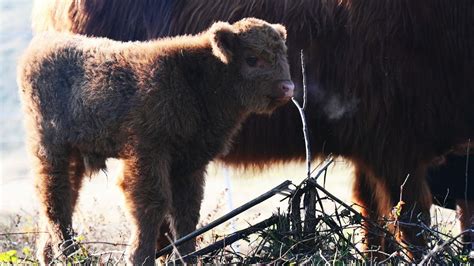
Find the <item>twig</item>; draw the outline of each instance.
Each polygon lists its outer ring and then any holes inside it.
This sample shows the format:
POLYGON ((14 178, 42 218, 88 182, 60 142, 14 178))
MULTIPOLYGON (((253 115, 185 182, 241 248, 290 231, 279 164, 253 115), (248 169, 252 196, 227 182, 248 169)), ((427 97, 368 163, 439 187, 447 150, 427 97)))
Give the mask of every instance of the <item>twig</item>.
POLYGON ((168 240, 171 244, 173 248, 173 249, 178 257, 180 261, 183 264, 181 265, 185 265, 185 263, 183 259, 183 258, 180 253, 173 241, 170 237, 168 233, 165 233, 165 235, 168 240))
POLYGON ((303 127, 303 132, 305 141, 306 157, 307 177, 308 178, 310 178, 311 168, 311 156, 309 139, 308 134, 308 129, 307 125, 303 108, 298 103, 295 98, 292 98, 293 103, 295 104, 299 112, 301 119, 303 127))
POLYGON ((316 221, 315 209, 316 203, 316 195, 317 191, 313 187, 309 187, 308 191, 305 194, 304 203, 305 201, 305 210, 304 233, 305 236, 308 236, 314 233, 315 233, 316 221))
POLYGON ((304 55, 303 50, 300 50, 300 58, 302 75, 303 89, 304 92, 303 97, 303 104, 302 109, 304 110, 306 109, 307 101, 307 94, 306 77, 305 68, 304 55))
POLYGON ((319 254, 321 258, 325 261, 325 265, 330 265, 329 261, 326 259, 322 253, 322 250, 319 250, 319 254))
MULTIPOLYGON (((353 208, 338 198, 333 195, 328 191, 320 185, 313 179, 309 179, 308 182, 311 182, 316 188, 320 190, 324 193, 330 198, 334 201, 341 205, 354 214, 357 218, 362 220, 368 223, 376 228, 380 231, 388 236, 389 236, 393 237, 392 233, 385 229, 379 226, 375 223, 369 219, 366 218, 353 208)), ((405 241, 406 240, 401 239, 401 245, 402 244, 407 245, 409 244, 405 241)), ((402 252, 406 255, 407 255, 406 252, 402 252)), ((400 244, 400 243, 396 242, 399 246, 400 244)))
POLYGON ((22 232, 6 233, 0 233, 0 236, 5 236, 16 235, 20 235, 37 234, 45 234, 49 232, 42 232, 34 231, 32 232, 22 232))
MULTIPOLYGON (((313 179, 316 181, 323 173, 326 174, 328 168, 332 163, 333 165, 334 160, 332 156, 330 156, 324 161, 326 162, 323 167, 319 169, 319 170, 313 179)), ((322 205, 322 200, 318 193, 317 189, 315 189, 318 202, 320 206, 322 212, 325 213, 323 203, 322 205)))
POLYGON ((275 224, 278 222, 279 218, 278 216, 273 216, 261 222, 242 230, 236 232, 206 247, 194 252, 184 256, 184 260, 190 256, 201 256, 215 251, 216 250, 221 249, 236 242, 237 241, 263 229, 275 224))
POLYGON ((107 245, 118 246, 128 246, 128 244, 116 243, 109 242, 97 241, 91 241, 87 242, 80 242, 80 244, 88 245, 99 244, 107 245))
MULTIPOLYGON (((467 197, 468 191, 468 180, 469 164, 469 160, 471 141, 472 140, 468 139, 468 142, 466 150, 466 159, 465 176, 465 188, 464 193, 465 205, 468 206, 470 205, 467 203, 468 195, 467 197)), ((467 213, 469 213, 469 210, 467 210, 467 213)))
POLYGON ((392 252, 386 259, 385 259, 379 262, 379 264, 384 264, 386 263, 391 259, 397 256, 400 253, 397 251, 392 252))
POLYGON ((294 97, 292 99, 293 102, 296 106, 299 112, 301 119, 303 127, 303 131, 305 142, 306 158, 307 174, 307 178, 310 178, 311 168, 311 152, 309 139, 308 128, 305 117, 304 110, 306 106, 307 98, 307 94, 306 79, 305 74, 304 59, 303 50, 300 51, 301 59, 302 70, 303 82, 303 107, 300 106, 300 105, 294 97))
MULTIPOLYGON (((308 198, 307 206, 309 205, 308 209, 306 213, 305 222, 305 233, 311 233, 311 227, 314 233, 316 223, 316 216, 315 214, 316 202, 319 203, 320 208, 322 213, 326 213, 324 209, 322 198, 320 196, 317 189, 313 186, 309 186, 309 190, 307 194, 308 198)), ((327 169, 334 161, 332 157, 329 157, 324 166, 319 170, 314 178, 315 181, 322 173, 327 174, 327 169)))
POLYGON ((283 257, 296 247, 299 245, 304 244, 302 243, 307 242, 312 239, 304 239, 302 240, 297 242, 291 246, 282 254, 276 259, 273 260, 268 263, 270 265, 271 265, 275 264, 281 260, 283 260, 283 257))
POLYGON ((313 179, 317 180, 321 175, 327 171, 329 166, 335 162, 334 158, 332 156, 328 156, 323 167, 319 169, 319 170, 315 176, 314 175, 313 179))
POLYGON ((445 241, 441 244, 440 245, 436 245, 425 257, 419 264, 420 265, 425 265, 427 262, 429 260, 440 251, 444 249, 445 246, 450 244, 454 242, 458 238, 467 233, 472 231, 472 229, 468 229, 460 233, 454 237, 450 239, 445 241))
POLYGON ((395 217, 395 233, 399 239, 400 237, 401 239, 401 234, 399 216, 401 215, 403 206, 405 204, 403 200, 403 195, 404 187, 410 176, 408 173, 404 181, 400 186, 400 194, 399 201, 395 207, 392 208, 394 208, 394 212, 392 212, 395 217))
POLYGON ((340 239, 344 240, 348 245, 356 251, 356 253, 357 253, 362 256, 363 255, 359 250, 350 240, 345 237, 341 231, 339 226, 331 219, 323 219, 324 222, 338 235, 340 239), (334 230, 335 229, 337 230, 334 230))
POLYGON ((302 231, 301 218, 301 213, 300 209, 301 197, 303 195, 304 191, 302 187, 298 185, 298 187, 294 193, 290 201, 290 216, 292 224, 291 229, 295 232, 295 236, 297 240, 299 240, 301 236, 302 231))
POLYGON ((407 174, 407 175, 403 183, 401 184, 400 189, 400 196, 399 201, 402 202, 403 202, 403 193, 404 187, 410 176, 410 174, 407 174))
POLYGON ((332 265, 336 265, 338 250, 338 245, 336 245, 336 250, 334 254, 333 261, 332 265))
MULTIPOLYGON (((125 252, 122 250, 108 250, 110 251, 106 251, 95 253, 90 254, 91 257, 98 257, 109 254, 111 257, 114 254, 122 254, 125 252)), ((109 262, 110 260, 110 256, 108 260, 109 262)))
POLYGON ((113 265, 118 265, 120 261, 122 261, 124 259, 125 255, 125 250, 124 250, 118 260, 116 264, 113 265))
POLYGON ((202 234, 223 223, 241 213, 262 202, 268 199, 277 194, 281 191, 287 189, 292 182, 287 180, 282 183, 269 191, 252 200, 228 213, 205 226, 201 228, 196 230, 189 234, 179 239, 175 242, 167 246, 156 253, 156 258, 169 253, 173 250, 173 245, 178 246, 202 234))

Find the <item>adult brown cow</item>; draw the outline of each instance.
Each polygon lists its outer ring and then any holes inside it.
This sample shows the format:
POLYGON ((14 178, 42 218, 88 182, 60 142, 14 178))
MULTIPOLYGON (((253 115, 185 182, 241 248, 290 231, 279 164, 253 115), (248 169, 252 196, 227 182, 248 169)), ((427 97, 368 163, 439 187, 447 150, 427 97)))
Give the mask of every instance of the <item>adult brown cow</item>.
MULTIPOLYGON (((401 219, 408 222, 420 219, 429 224, 429 209, 432 203, 431 194, 425 178, 428 167, 436 159, 474 137, 474 83, 472 79, 474 64, 474 2, 467 0, 453 1, 437 0, 433 1, 327 0, 261 0, 211 1, 201 0, 171 1, 93 0, 69 1, 51 0, 46 4, 36 5, 33 22, 36 31, 50 29, 63 30, 124 40, 150 39, 159 36, 198 32, 216 20, 235 21, 244 16, 252 16, 287 25, 289 56, 293 78, 297 82, 301 80, 298 52, 303 48, 306 57, 309 89, 309 101, 307 117, 311 134, 313 153, 319 156, 331 153, 342 156, 353 162, 356 172, 354 192, 357 202, 365 207, 363 214, 375 220, 388 213, 400 198, 400 185, 408 177, 403 193, 404 209, 401 219)), ((223 160, 231 164, 254 164, 259 166, 273 162, 300 159, 304 156, 304 146, 297 111, 288 104, 270 118, 255 116, 245 124, 232 152, 223 160)), ((412 250, 417 253, 416 246, 424 245, 425 241, 419 231, 408 226, 402 226, 403 238, 415 246, 412 250)), ((383 245, 383 239, 373 235, 367 238, 367 245, 383 245)), ((471 215, 463 215, 463 226, 468 226, 471 215)))

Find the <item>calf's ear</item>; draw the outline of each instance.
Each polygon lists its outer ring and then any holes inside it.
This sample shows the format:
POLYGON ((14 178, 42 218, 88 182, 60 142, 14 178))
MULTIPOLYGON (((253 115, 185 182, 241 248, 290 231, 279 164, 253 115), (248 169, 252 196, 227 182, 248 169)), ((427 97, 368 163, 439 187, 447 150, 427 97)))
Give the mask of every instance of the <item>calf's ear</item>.
POLYGON ((223 63, 227 64, 232 61, 233 52, 236 46, 237 42, 237 36, 232 26, 225 22, 218 22, 214 23, 210 29, 210 40, 213 54, 220 59, 223 63))
POLYGON ((279 24, 272 24, 273 28, 278 32, 281 37, 285 40, 287 39, 287 33, 286 29, 283 25, 279 24))

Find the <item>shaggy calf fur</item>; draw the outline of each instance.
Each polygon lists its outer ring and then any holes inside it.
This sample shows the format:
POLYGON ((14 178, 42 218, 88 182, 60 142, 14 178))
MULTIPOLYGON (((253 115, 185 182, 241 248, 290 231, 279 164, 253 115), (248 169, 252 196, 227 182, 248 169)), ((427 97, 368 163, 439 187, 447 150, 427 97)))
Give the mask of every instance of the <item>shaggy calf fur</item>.
MULTIPOLYGON (((120 185, 125 195, 133 226, 128 262, 134 264, 153 264, 158 230, 166 215, 170 215, 172 227, 177 238, 194 230, 198 220, 204 182, 203 176, 207 163, 230 147, 230 140, 249 113, 269 114, 293 95, 294 86, 290 79, 285 42, 286 32, 283 26, 256 19, 244 19, 231 25, 223 22, 216 23, 207 31, 195 36, 186 36, 147 42, 124 43, 101 38, 89 38, 70 34, 48 33, 34 38, 20 63, 18 77, 26 120, 30 151, 35 162, 37 190, 42 206, 41 211, 50 236, 43 239, 39 249, 41 262, 48 263, 54 255, 71 253, 75 248, 64 248, 72 238, 71 219, 83 176, 104 168, 106 159, 111 157, 123 159, 125 167, 120 185)), ((194 250, 194 241, 182 246, 181 253, 194 250)))

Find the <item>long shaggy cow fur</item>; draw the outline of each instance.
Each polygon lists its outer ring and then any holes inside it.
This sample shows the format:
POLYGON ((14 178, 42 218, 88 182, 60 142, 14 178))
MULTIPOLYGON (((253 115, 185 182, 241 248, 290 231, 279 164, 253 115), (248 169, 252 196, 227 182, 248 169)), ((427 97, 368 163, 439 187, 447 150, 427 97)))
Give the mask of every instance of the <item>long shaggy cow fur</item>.
MULTIPOLYGON (((364 215, 378 221, 381 216, 389 215, 391 207, 397 204, 400 196, 400 185, 408 177, 403 193, 404 208, 401 219, 405 222, 413 222, 420 218, 428 225, 431 196, 425 177, 427 169, 434 160, 474 138, 474 71, 474 2, 470 0, 450 1, 440 0, 402 1, 386 0, 264 0, 208 1, 204 0, 162 1, 105 0, 59 1, 50 0, 50 7, 35 7, 34 29, 38 31, 49 29, 72 31, 79 33, 111 37, 123 40, 146 39, 198 32, 217 20, 234 21, 246 16, 253 16, 286 25, 288 30, 289 58, 292 75, 296 83, 301 80, 298 55, 301 48, 305 51, 310 96, 307 114, 313 151, 316 157, 329 154, 341 155, 352 162, 356 168, 354 191, 356 200, 363 208, 364 215)), ((223 160, 231 164, 251 164, 260 165, 302 158, 305 153, 298 115, 294 107, 288 105, 281 108, 271 117, 253 116, 245 123, 233 149, 223 160)), ((402 226, 403 238, 414 246, 425 245, 425 240, 418 230, 402 226)), ((383 245, 381 236, 369 235, 367 245, 383 245)))
MULTIPOLYGON (((57 33, 45 33, 34 38, 19 65, 18 79, 23 105, 26 115, 30 150, 35 163, 37 190, 42 205, 41 213, 46 223, 49 236, 45 236, 39 249, 41 262, 46 263, 62 252, 68 256, 75 247, 64 248, 71 244, 71 217, 85 171, 93 172, 105 167, 105 159, 112 157, 123 159, 125 165, 121 185, 133 224, 128 263, 135 265, 154 265, 155 246, 159 227, 166 215, 170 216, 175 236, 180 237, 193 231, 198 221, 204 182, 203 175, 208 162, 229 148, 231 139, 244 119, 251 113, 269 114, 280 105, 287 102, 292 95, 294 86, 290 79, 285 43, 286 33, 284 27, 255 19, 245 19, 231 24, 219 22, 202 34, 145 42, 118 42, 107 39, 57 33)), ((182 247, 181 251, 187 253, 193 251, 195 242, 191 241, 182 247)))

